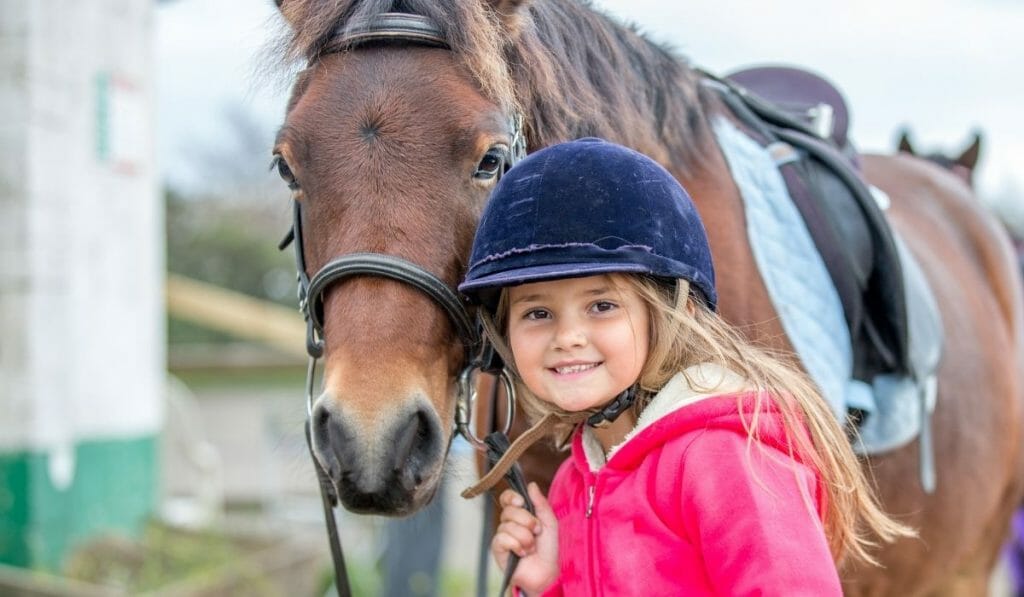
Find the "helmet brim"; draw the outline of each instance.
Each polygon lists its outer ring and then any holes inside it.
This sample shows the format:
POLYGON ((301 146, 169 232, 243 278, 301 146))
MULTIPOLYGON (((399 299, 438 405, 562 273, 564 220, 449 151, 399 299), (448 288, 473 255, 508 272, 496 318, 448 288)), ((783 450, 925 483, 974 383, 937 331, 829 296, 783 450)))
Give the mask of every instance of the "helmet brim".
POLYGON ((602 274, 621 273, 643 274, 650 272, 650 268, 641 264, 623 263, 569 263, 567 264, 546 264, 501 271, 472 280, 459 286, 459 290, 477 304, 487 305, 492 302, 490 298, 496 295, 501 288, 557 279, 583 277, 602 274))

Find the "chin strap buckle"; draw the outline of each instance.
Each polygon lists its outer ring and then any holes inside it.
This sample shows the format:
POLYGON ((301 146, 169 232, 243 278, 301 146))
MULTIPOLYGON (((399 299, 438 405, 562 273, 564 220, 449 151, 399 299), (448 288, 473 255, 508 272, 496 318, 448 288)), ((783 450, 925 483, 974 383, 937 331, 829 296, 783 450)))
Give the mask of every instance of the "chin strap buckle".
POLYGON ((636 386, 634 385, 623 392, 601 410, 587 418, 586 423, 592 427, 601 428, 610 424, 615 420, 634 403, 636 396, 636 386))

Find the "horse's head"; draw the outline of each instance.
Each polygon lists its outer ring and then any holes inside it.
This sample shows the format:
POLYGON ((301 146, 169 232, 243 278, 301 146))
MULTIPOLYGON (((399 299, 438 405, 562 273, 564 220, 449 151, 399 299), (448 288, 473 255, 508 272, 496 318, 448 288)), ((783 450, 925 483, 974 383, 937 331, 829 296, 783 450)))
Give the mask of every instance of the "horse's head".
POLYGON ((921 157, 934 163, 955 174, 969 186, 973 187, 973 175, 978 163, 981 148, 982 136, 980 132, 974 132, 972 142, 958 155, 950 155, 940 152, 936 152, 925 154, 918 152, 911 143, 909 132, 904 129, 900 134, 897 144, 898 151, 921 157))
MULTIPOLYGON (((274 151, 279 171, 301 207, 301 240, 307 274, 311 278, 336 258, 358 252, 397 256, 425 270, 453 289, 462 276, 480 210, 510 154, 517 111, 502 56, 501 28, 520 2, 481 1, 402 3, 410 11, 418 5, 424 20, 379 19, 394 3, 377 1, 324 3, 287 0, 278 3, 291 28, 290 48, 308 62, 296 80, 274 151), (472 31, 462 27, 470 18, 478 24, 472 31)), ((466 357, 455 322, 435 300, 411 284, 378 275, 362 273, 332 280, 313 301, 320 305, 324 367, 322 391, 312 402, 311 431, 315 455, 337 490, 341 503, 350 511, 400 515, 416 510, 434 495, 453 431, 455 378, 466 357)))

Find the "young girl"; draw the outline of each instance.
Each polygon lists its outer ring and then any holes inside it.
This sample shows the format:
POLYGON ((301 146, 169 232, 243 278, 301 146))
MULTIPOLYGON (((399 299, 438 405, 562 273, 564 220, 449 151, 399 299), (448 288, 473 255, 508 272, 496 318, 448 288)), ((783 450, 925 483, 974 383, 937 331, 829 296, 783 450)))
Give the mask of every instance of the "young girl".
POLYGON ((541 149, 510 170, 499 183, 484 212, 473 247, 468 275, 460 289, 480 304, 486 332, 515 378, 520 402, 536 426, 529 437, 544 431, 563 444, 571 436, 571 453, 552 483, 548 500, 533 483, 528 490, 537 515, 529 514, 521 497, 510 489, 499 497, 502 513, 490 550, 503 568, 512 553, 521 558, 511 582, 526 594, 606 595, 841 595, 836 562, 845 555, 870 562, 868 532, 886 542, 911 533, 880 511, 845 435, 820 396, 803 375, 751 345, 717 316, 713 268, 704 228, 688 195, 667 171, 638 152, 597 139, 584 139, 541 149))

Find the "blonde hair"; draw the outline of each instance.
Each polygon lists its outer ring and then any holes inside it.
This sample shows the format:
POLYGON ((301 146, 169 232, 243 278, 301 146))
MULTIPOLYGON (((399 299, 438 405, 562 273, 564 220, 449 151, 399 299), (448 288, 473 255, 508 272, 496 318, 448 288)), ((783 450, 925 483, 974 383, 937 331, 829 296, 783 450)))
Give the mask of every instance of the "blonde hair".
MULTIPOLYGON (((878 564, 869 551, 880 540, 886 542, 914 535, 912 530, 890 518, 881 508, 845 434, 821 395, 805 374, 781 357, 774 356, 750 343, 699 299, 690 295, 688 281, 680 280, 673 287, 648 277, 626 274, 609 274, 609 278, 636 292, 647 305, 650 317, 650 341, 647 360, 640 373, 634 412, 638 415, 662 387, 675 375, 694 365, 713 363, 738 373, 753 391, 755 403, 752 418, 743 420, 750 444, 758 442, 758 414, 765 399, 773 400, 781 414, 791 457, 797 456, 820 474, 827 502, 823 526, 834 558, 838 563, 845 555, 867 563, 878 564)), ((507 289, 502 289, 495 316, 483 313, 484 329, 514 377, 521 406, 533 422, 552 412, 569 417, 555 406, 540 399, 525 386, 516 370, 507 336, 507 289)), ((564 442, 575 423, 557 425, 555 435, 564 442)), ((711 391, 715 388, 702 388, 687 375, 687 383, 699 390, 711 391)))

